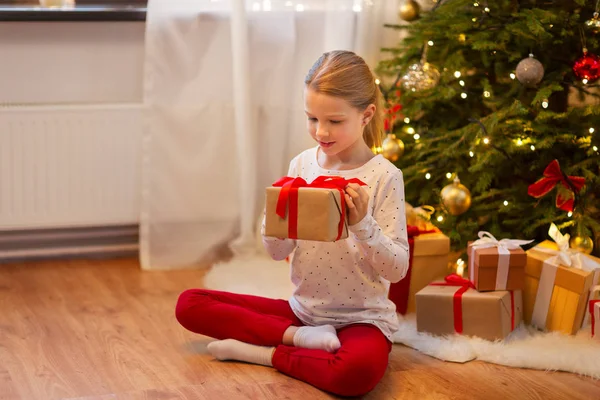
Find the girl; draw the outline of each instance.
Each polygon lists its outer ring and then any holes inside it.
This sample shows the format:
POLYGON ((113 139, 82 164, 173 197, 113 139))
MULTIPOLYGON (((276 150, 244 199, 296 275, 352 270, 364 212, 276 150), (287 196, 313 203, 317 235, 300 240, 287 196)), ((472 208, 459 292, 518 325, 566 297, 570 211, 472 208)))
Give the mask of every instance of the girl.
POLYGON ((382 137, 380 107, 381 95, 373 75, 363 59, 351 52, 336 51, 323 54, 309 72, 305 80, 305 110, 308 121, 308 131, 318 145, 294 157, 289 168, 288 176, 300 176, 310 182, 322 174, 361 179, 367 186, 351 184, 344 190, 349 212, 349 238, 335 242, 319 242, 263 237, 263 243, 273 259, 282 260, 294 251, 291 263, 291 279, 297 288, 289 301, 199 289, 189 290, 181 294, 176 309, 177 320, 190 331, 220 339, 208 345, 209 352, 219 360, 236 360, 271 366, 286 374, 309 383, 321 389, 343 396, 360 396, 372 390, 381 379, 387 367, 392 337, 398 326, 394 304, 386 297, 391 282, 397 282, 406 276, 409 258, 405 216, 403 177, 401 171, 382 156, 373 154, 371 146, 380 145, 382 137))

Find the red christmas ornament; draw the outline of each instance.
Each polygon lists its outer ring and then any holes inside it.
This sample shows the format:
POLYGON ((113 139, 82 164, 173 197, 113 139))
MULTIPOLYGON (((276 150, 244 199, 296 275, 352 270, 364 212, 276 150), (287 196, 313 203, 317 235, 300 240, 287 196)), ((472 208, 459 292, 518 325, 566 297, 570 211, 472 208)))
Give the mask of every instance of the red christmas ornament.
POLYGON ((573 71, 579 79, 587 79, 588 83, 592 82, 600 78, 600 58, 596 55, 590 53, 584 52, 584 55, 578 59, 575 63, 573 67, 573 71))

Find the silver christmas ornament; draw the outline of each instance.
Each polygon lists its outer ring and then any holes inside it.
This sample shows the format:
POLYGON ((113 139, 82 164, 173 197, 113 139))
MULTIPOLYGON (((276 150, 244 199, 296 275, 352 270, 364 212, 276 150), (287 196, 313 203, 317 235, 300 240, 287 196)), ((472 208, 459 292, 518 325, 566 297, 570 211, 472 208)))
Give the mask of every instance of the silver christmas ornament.
POLYGON ((532 87, 537 85, 543 79, 544 73, 544 67, 538 60, 534 58, 533 54, 530 54, 529 57, 524 59, 519 62, 516 68, 516 76, 519 81, 524 85, 528 87, 532 87))
POLYGON ((402 84, 405 89, 414 92, 424 91, 435 87, 439 81, 440 75, 439 71, 432 65, 426 62, 422 62, 420 63, 414 64, 409 67, 409 71, 402 77, 402 84))

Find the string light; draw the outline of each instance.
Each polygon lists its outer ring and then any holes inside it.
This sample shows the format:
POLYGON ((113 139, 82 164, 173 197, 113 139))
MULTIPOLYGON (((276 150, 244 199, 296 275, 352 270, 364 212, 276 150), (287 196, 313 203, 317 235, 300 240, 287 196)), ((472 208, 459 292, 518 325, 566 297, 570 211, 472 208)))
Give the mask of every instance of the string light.
POLYGON ((543 100, 542 105, 543 108, 546 109, 547 109, 549 105, 548 100, 543 100))
POLYGON ((570 210, 567 215, 568 215, 569 218, 573 216, 573 214, 570 210))
POLYGON ((592 148, 594 151, 598 151, 598 147, 597 146, 593 146, 592 148))
POLYGON ((412 135, 415 134, 415 131, 413 127, 408 127, 407 129, 407 133, 412 135))
POLYGON ((472 18, 472 22, 476 22, 478 20, 476 18, 472 18))
POLYGON ((437 221, 440 222, 442 222, 444 219, 444 217, 440 215, 440 216, 437 217, 437 221))
POLYGON ((490 139, 486 137, 483 139, 483 143, 486 144, 486 145, 490 143, 490 139))
POLYGON ((490 12, 490 9, 487 7, 485 7, 484 11, 488 13, 490 12))
POLYGON ((473 151, 469 151, 469 153, 470 157, 474 157, 474 152, 473 151))
POLYGON ((434 44, 434 42, 430 40, 429 42, 428 40, 428 45, 431 46, 435 45, 434 44))
POLYGON ((461 98, 466 99, 467 97, 467 93, 463 92, 462 94, 461 92, 461 98))
POLYGON ((504 206, 508 206, 509 202, 505 200, 504 203, 503 201, 504 206))
POLYGON ((522 146, 523 144, 523 142, 521 138, 519 138, 516 143, 517 146, 522 146))
POLYGON ((489 91, 484 91, 484 97, 488 98, 492 95, 491 94, 489 91))
POLYGON ((456 71, 455 70, 454 75, 456 78, 460 78, 461 74, 461 73, 460 71, 456 71))
POLYGON ((535 151, 535 146, 533 145, 531 145, 530 148, 532 151, 535 151))
POLYGON ((410 123, 410 118, 406 117, 405 119, 404 117, 404 121, 406 124, 410 123))
POLYGON ((380 85, 381 82, 380 79, 376 78, 378 79, 375 79, 375 81, 376 85, 380 85))
POLYGON ((304 10, 305 9, 303 4, 297 4, 295 8, 297 12, 303 12, 304 10))
POLYGON ((582 81, 582 82, 585 86, 588 82, 588 79, 585 79, 585 77, 582 81))
POLYGON ((476 2, 472 5, 475 7, 478 7, 479 5, 480 4, 476 2))
POLYGON ((589 133, 592 134, 595 132, 595 129, 592 127, 589 128, 589 133))
POLYGON ((513 81, 516 77, 517 76, 513 73, 510 73, 510 77, 513 81))
POLYGON ((431 174, 430 173, 426 173, 425 176, 425 177, 428 181, 431 177, 431 174))
POLYGON ((452 178, 452 173, 448 172, 446 175, 447 178, 450 179, 452 178))
POLYGON ((459 84, 464 87, 465 85, 465 83, 462 79, 461 81, 460 79, 459 84))
POLYGON ((415 140, 419 140, 420 139, 420 135, 419 134, 415 134, 414 137, 415 140))

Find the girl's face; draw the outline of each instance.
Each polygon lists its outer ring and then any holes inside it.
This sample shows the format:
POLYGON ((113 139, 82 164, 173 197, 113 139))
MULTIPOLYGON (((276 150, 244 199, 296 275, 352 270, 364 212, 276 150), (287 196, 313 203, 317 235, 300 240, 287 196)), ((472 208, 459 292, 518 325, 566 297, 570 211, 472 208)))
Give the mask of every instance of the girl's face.
POLYGON ((304 92, 305 110, 308 119, 307 124, 310 135, 319 145, 323 153, 329 156, 335 156, 347 150, 350 151, 356 146, 364 145, 363 130, 373 116, 375 108, 372 104, 366 110, 360 111, 343 99, 319 93, 307 87, 304 92))

